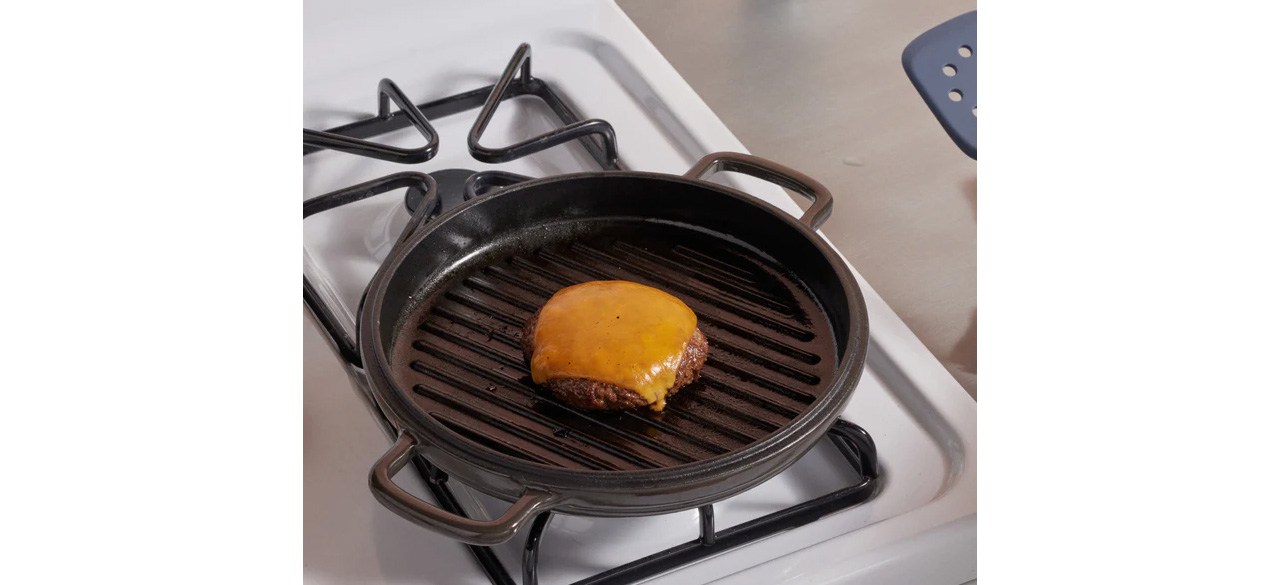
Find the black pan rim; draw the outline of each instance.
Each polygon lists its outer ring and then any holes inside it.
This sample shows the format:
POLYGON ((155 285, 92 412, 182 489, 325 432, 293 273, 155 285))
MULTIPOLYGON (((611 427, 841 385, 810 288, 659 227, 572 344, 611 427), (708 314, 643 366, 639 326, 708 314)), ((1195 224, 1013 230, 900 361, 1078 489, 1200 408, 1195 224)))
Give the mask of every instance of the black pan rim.
POLYGON ((683 484, 700 484, 789 448, 831 425, 840 413, 832 403, 847 404, 864 368, 869 339, 867 310, 862 292, 846 263, 817 232, 774 205, 730 187, 672 174, 635 171, 613 171, 564 174, 510 186, 496 193, 471 200, 439 216, 423 227, 382 263, 371 282, 361 313, 359 339, 374 391, 393 412, 401 432, 407 432, 460 460, 467 461, 490 473, 510 477, 528 486, 566 493, 589 489, 596 492, 626 491, 658 487, 673 488, 683 484), (441 426, 410 403, 404 391, 395 387, 387 354, 377 334, 384 325, 379 318, 388 282, 397 274, 406 257, 436 229, 484 202, 505 197, 517 197, 523 191, 555 183, 602 179, 638 179, 674 183, 710 190, 763 210, 796 231, 816 247, 836 273, 847 295, 852 321, 846 341, 848 351, 826 393, 787 426, 745 448, 700 461, 656 469, 619 471, 591 470, 571 470, 526 461, 478 446, 441 426))

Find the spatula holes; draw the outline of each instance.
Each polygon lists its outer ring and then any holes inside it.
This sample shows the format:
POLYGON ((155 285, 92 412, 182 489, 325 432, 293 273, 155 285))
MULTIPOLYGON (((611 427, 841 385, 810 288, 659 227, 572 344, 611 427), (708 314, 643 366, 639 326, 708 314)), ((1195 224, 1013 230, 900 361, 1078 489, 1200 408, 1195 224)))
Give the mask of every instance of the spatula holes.
POLYGON ((977 108, 978 107, 974 106, 971 111, 972 114, 975 118, 977 115, 977 108))
POLYGON ((969 58, 973 55, 973 51, 971 47, 967 45, 963 45, 958 48, 958 53, 961 57, 965 58, 969 58))
POLYGON ((957 89, 953 89, 948 92, 948 96, 950 100, 954 102, 960 102, 963 98, 963 93, 957 89))
POLYGON ((957 68, 951 64, 946 64, 942 69, 943 74, 948 77, 954 77, 957 73, 957 68))

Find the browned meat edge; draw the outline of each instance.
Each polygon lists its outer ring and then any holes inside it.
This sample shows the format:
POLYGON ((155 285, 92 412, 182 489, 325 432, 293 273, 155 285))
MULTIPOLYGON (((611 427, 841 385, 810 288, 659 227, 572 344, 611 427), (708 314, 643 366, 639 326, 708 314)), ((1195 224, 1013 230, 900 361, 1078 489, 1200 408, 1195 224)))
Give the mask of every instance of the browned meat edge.
MULTIPOLYGON (((647 406, 648 402, 636 392, 609 383, 583 378, 550 380, 541 385, 549 390, 560 400, 576 408, 591 410, 621 410, 647 406)), ((686 346, 677 370, 674 386, 667 393, 668 400, 683 387, 697 380, 708 355, 708 342, 701 330, 696 328, 686 346)), ((522 337, 522 345, 526 361, 531 360, 533 352, 533 332, 540 314, 539 310, 525 325, 522 337)))

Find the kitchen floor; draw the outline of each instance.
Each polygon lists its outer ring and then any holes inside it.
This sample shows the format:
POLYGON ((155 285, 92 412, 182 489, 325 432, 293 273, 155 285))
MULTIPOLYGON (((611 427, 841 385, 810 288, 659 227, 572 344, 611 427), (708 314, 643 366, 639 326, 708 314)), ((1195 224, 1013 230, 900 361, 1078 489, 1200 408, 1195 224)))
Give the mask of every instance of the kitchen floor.
POLYGON ((618 0, 619 5, 751 152, 796 168, 825 184, 836 196, 835 210, 822 230, 972 396, 976 397, 976 163, 956 148, 923 102, 901 68, 901 52, 911 40, 932 27, 977 7, 973 0, 917 0, 909 2, 849 2, 845 0, 703 0, 695 3, 672 0, 618 0))

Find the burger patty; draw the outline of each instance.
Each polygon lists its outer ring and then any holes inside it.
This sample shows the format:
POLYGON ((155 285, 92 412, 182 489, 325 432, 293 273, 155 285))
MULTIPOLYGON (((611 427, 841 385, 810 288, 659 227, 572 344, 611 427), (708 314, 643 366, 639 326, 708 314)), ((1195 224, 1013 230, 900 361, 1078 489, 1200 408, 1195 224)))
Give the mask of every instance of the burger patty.
MULTIPOLYGON (((549 380, 541 385, 549 390, 560 400, 576 408, 591 410, 622 410, 645 406, 649 404, 640 394, 613 384, 584 378, 549 380)), ((684 349, 677 371, 674 384, 666 393, 668 400, 683 387, 697 380, 708 355, 708 341, 700 329, 696 327, 684 349)), ((526 361, 532 360, 534 330, 540 314, 540 310, 525 324, 521 340, 526 361)))

